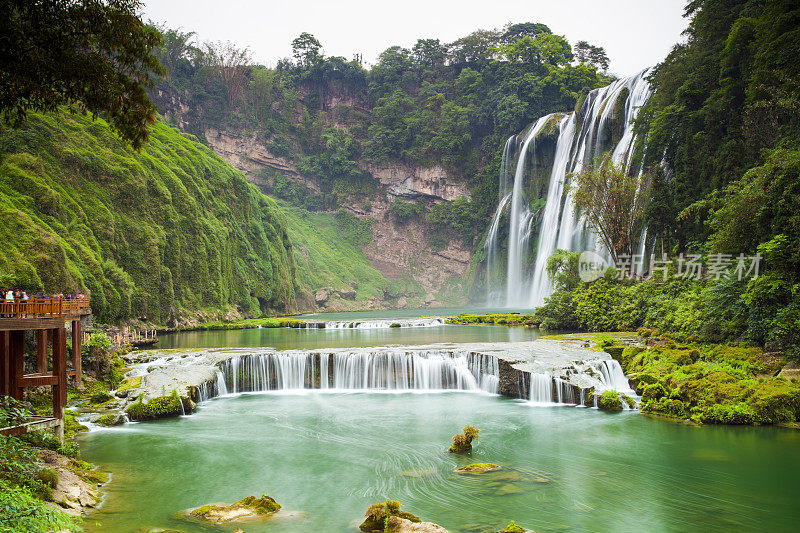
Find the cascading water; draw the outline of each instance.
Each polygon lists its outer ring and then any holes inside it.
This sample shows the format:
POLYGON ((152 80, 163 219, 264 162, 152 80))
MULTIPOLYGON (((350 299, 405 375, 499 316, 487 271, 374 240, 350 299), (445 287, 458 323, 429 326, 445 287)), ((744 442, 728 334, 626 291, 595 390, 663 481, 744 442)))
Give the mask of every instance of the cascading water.
POLYGON ((530 127, 519 150, 515 151, 508 147, 519 139, 511 137, 504 148, 499 202, 485 240, 487 304, 512 307, 541 305, 552 290, 546 271, 547 260, 556 249, 579 251, 598 247, 597 240, 575 209, 573 198, 574 192, 567 185, 569 175, 592 163, 604 153, 611 153, 612 161, 632 172, 632 157, 637 141, 632 122, 651 95, 651 88, 645 78, 649 68, 634 76, 620 79, 607 86, 590 92, 578 112, 569 114, 559 119, 556 114, 540 118, 530 127), (546 124, 558 119, 558 130, 544 208, 538 228, 539 239, 534 264, 529 266, 535 214, 525 197, 527 161, 542 154, 536 154, 536 140, 546 124), (501 218, 510 205, 506 278, 498 280, 496 273, 499 263, 501 218), (503 186, 515 152, 517 158, 513 187, 503 186), (505 296, 499 302, 498 294, 505 296))
POLYGON ((416 390, 432 391, 449 390, 497 392, 499 380, 499 370, 496 358, 468 352, 430 351, 390 352, 356 352, 327 354, 300 352, 282 352, 236 356, 219 364, 226 390, 231 393, 262 391, 316 389, 345 390, 389 390, 393 391, 416 390))

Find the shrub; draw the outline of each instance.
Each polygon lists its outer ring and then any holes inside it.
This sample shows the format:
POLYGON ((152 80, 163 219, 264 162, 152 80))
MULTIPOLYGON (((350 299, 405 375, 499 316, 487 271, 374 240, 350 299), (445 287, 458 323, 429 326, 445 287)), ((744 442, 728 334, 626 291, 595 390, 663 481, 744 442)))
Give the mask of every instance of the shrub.
POLYGON ((463 432, 455 435, 452 437, 453 442, 448 451, 451 453, 459 453, 471 450, 472 446, 472 441, 478 439, 479 430, 473 426, 467 425, 463 427, 463 432))

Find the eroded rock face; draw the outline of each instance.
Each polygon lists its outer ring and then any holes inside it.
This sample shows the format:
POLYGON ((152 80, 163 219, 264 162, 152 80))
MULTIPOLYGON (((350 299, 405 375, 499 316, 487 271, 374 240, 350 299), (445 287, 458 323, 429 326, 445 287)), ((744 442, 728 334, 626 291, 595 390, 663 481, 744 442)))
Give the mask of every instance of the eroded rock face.
POLYGON ((454 200, 460 196, 470 197, 470 193, 466 185, 452 176, 441 166, 437 165, 429 168, 417 167, 396 164, 380 166, 368 163, 361 166, 382 184, 386 187, 386 193, 391 201, 396 198, 414 199, 425 197, 450 201, 454 200))
POLYGON ((436 524, 429 522, 413 522, 407 519, 396 516, 393 516, 389 518, 387 530, 386 531, 398 533, 449 533, 446 529, 436 524))

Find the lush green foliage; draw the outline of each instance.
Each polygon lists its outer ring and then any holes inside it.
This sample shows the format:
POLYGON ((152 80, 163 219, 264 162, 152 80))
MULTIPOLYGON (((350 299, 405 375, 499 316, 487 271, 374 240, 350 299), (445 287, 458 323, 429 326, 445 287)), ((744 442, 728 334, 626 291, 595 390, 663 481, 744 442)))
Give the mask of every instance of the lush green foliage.
POLYGON ((389 283, 364 255, 359 245, 370 237, 368 225, 347 212, 339 217, 321 213, 312 213, 300 208, 282 205, 295 258, 297 279, 301 286, 310 290, 328 287, 335 289, 355 288, 357 292, 356 299, 361 300, 381 295, 389 283))
POLYGON ((160 42, 160 35, 155 29, 143 24, 137 13, 141 6, 140 0, 119 0, 56 2, 32 2, 21 0, 2 0, 0 8, 4 15, 0 20, 0 32, 3 36, 0 70, 0 110, 7 120, 19 125, 28 110, 54 111, 62 104, 76 103, 82 110, 103 116, 121 136, 138 149, 147 138, 149 126, 153 123, 156 109, 145 92, 164 71, 152 51, 160 42))
POLYGON ((79 531, 78 521, 61 511, 51 508, 38 498, 28 489, 12 485, 4 479, 0 479, 0 527, 3 531, 24 532, 63 531, 79 531))
POLYGON ((477 440, 479 437, 479 429, 473 426, 465 425, 463 429, 462 433, 457 434, 452 437, 453 442, 448 451, 451 453, 460 453, 471 450, 473 440, 477 440))
POLYGON ((643 412, 683 418, 690 418, 698 422, 730 424, 772 424, 798 421, 800 414, 800 382, 773 376, 785 361, 764 358, 760 349, 713 345, 694 344, 678 345, 667 338, 651 349, 625 348, 621 358, 622 367, 636 385, 637 392, 642 395, 643 412))
POLYGON ((176 416, 193 411, 195 407, 194 403, 188 398, 180 396, 177 391, 173 390, 172 394, 147 399, 145 400, 140 397, 137 401, 129 406, 126 411, 130 420, 136 421, 151 420, 167 417, 176 416))
POLYGON ((292 309, 294 294, 294 261, 284 219, 274 201, 257 192, 240 174, 189 135, 181 134, 161 123, 154 125, 150 140, 138 154, 111 136, 109 127, 102 121, 64 112, 51 115, 30 115, 21 128, 0 133, 0 236, 7 250, 0 259, 2 285, 57 292, 68 290, 90 292, 93 311, 100 320, 109 321, 141 316, 162 323, 189 310, 236 305, 255 316, 273 309, 292 309))
MULTIPOLYGON (((247 83, 221 76, 214 60, 225 46, 211 43, 202 48, 191 44, 192 34, 160 27, 165 45, 157 52, 169 72, 161 91, 170 99, 158 101, 163 113, 174 118, 173 96, 181 93, 193 111, 181 119, 189 121, 187 129, 201 136, 210 128, 255 131, 272 153, 292 160, 304 175, 318 178, 324 195, 361 200, 374 183, 365 172, 366 163, 402 163, 421 166, 443 164, 457 176, 465 176, 472 191, 472 202, 463 199, 453 208, 437 206, 429 215, 428 222, 447 231, 433 245, 442 246, 447 238, 456 236, 470 242, 494 204, 497 193, 497 153, 504 140, 544 113, 572 110, 582 94, 609 81, 597 68, 605 68, 603 49, 583 43, 576 63, 569 43, 542 24, 528 23, 509 25, 501 30, 479 31, 445 45, 437 39, 421 39, 410 49, 393 46, 381 53, 377 63, 367 71, 359 61, 323 55, 321 42, 306 32, 293 41, 293 58, 281 61, 274 70, 251 64, 246 53, 233 54, 238 72, 246 73, 247 83)), ((279 182, 275 194, 295 204, 318 211, 319 200, 279 182)), ((330 198, 321 203, 330 207, 330 198)))
POLYGON ((507 326, 539 326, 540 320, 534 315, 527 315, 516 313, 506 313, 504 314, 461 314, 456 317, 447 320, 447 324, 463 324, 467 325, 478 324, 509 325, 507 326))

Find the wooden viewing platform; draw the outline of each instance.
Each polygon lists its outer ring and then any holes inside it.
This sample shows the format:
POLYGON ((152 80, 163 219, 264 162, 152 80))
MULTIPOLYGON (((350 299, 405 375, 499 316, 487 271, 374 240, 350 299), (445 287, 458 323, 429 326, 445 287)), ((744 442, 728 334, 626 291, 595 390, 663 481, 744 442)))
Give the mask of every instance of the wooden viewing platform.
MULTIPOLYGON (((67 401, 67 378, 72 375, 77 383, 81 381, 81 348, 82 342, 81 319, 91 313, 88 299, 45 298, 14 302, 0 301, 0 396, 5 395, 21 401, 23 397, 23 389, 29 387, 52 386, 53 404, 53 417, 33 425, 46 427, 55 426, 58 437, 63 438, 64 409, 67 401), (33 331, 35 336, 36 360, 30 367, 35 367, 35 372, 25 374, 25 331, 33 331), (67 369, 66 322, 72 322, 72 348, 71 369, 67 369)), ((11 434, 27 431, 28 427, 21 431, 19 427, 9 428, 0 428, 0 433, 11 434)))

